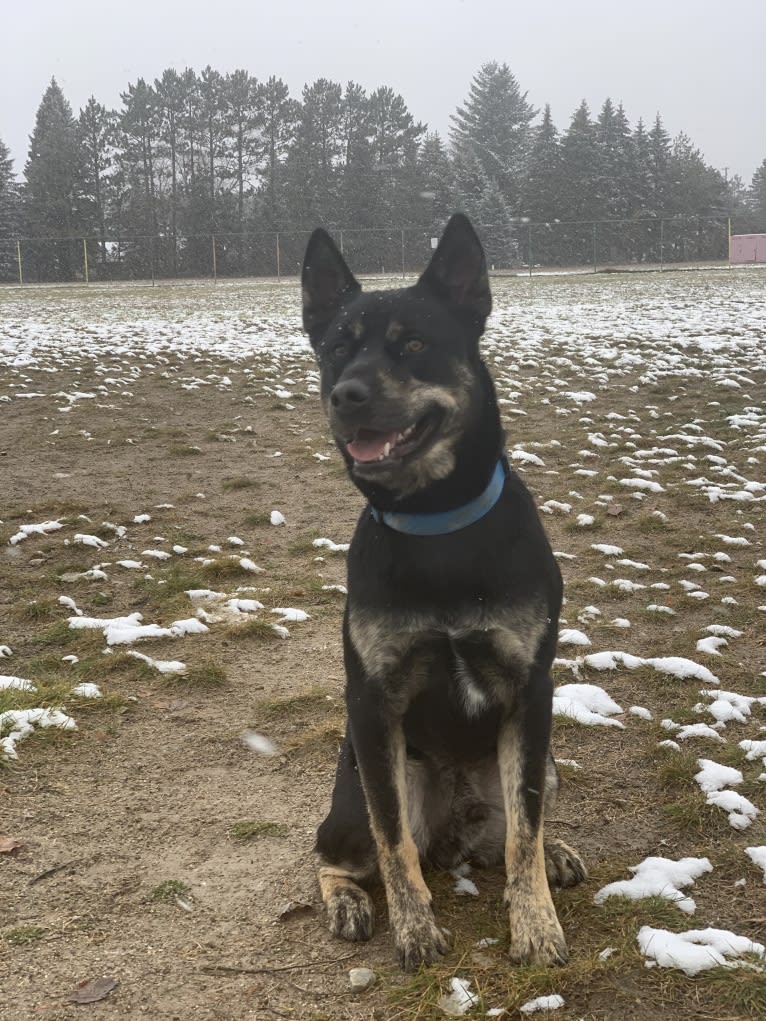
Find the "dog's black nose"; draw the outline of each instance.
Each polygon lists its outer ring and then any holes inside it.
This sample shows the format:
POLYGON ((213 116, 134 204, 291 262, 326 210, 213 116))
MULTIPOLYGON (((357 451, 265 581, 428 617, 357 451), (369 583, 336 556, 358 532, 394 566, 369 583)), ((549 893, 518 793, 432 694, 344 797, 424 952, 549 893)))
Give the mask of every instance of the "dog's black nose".
POLYGON ((367 385, 359 380, 352 379, 339 382, 331 391, 330 398, 333 407, 339 412, 355 410, 370 399, 370 391, 367 385))

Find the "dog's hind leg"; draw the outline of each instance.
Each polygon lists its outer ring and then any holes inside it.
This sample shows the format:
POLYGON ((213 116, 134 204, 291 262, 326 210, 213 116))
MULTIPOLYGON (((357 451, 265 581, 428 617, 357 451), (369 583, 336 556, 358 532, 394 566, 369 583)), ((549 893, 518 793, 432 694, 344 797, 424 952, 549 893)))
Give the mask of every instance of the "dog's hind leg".
MULTIPOLYGON (((575 886, 587 878, 587 869, 579 853, 560 839, 546 837, 544 841, 545 867, 549 885, 555 888, 563 888, 575 886)), ((553 756, 550 752, 546 764, 545 783, 544 814, 546 819, 551 816, 555 808, 559 785, 559 776, 553 756)))
POLYGON ((547 672, 534 665, 514 711, 503 723, 498 740, 498 758, 506 812, 507 827, 505 856, 507 873, 505 899, 509 909, 510 931, 510 958, 515 963, 536 963, 546 965, 566 962, 568 955, 563 933, 555 911, 546 874, 543 823, 546 771, 551 725, 551 705, 552 683, 547 672))
POLYGON ((376 849, 368 821, 367 812, 354 752, 347 735, 340 749, 330 813, 318 829, 316 849, 320 855, 319 879, 321 894, 327 910, 330 930, 335 936, 352 941, 365 941, 372 937, 374 923, 374 910, 371 897, 359 884, 369 879, 375 874, 377 866, 376 849))

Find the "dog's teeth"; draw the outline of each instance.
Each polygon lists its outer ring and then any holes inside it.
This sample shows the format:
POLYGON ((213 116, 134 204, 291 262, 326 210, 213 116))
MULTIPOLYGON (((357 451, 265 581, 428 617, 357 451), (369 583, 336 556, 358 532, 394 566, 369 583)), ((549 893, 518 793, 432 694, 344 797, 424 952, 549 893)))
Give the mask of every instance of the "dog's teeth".
POLYGON ((387 442, 384 447, 383 450, 382 458, 385 458, 389 456, 391 448, 391 446, 390 442, 387 442))

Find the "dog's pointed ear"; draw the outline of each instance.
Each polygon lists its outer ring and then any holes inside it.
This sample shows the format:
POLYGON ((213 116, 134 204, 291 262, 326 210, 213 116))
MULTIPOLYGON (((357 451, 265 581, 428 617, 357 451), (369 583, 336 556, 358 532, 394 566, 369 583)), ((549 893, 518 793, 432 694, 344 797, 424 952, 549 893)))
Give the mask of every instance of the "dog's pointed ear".
POLYGON ((434 295, 450 304, 453 308, 470 314, 483 325, 491 310, 492 304, 486 261, 481 243, 468 218, 464 214, 458 213, 451 217, 428 266, 420 278, 419 284, 428 288, 434 295))
POLYGON ((313 344, 317 342, 322 332, 336 316, 342 305, 361 291, 361 287, 349 269, 335 243, 324 229, 318 227, 313 233, 308 243, 303 263, 302 278, 303 325, 313 344))

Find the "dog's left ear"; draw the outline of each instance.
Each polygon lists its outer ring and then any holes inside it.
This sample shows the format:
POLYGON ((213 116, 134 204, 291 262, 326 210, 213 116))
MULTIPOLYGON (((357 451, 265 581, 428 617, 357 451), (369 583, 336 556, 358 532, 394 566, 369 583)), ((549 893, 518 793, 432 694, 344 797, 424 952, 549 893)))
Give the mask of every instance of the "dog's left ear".
POLYGON ((464 214, 458 213, 451 217, 429 264, 418 282, 456 309, 471 314, 483 326, 492 306, 485 256, 480 242, 469 220, 464 214))
POLYGON ((323 331, 336 316, 342 305, 361 291, 361 287, 347 266, 343 257, 332 239, 324 229, 318 227, 311 236, 305 254, 302 273, 303 326, 313 345, 317 343, 323 331))

